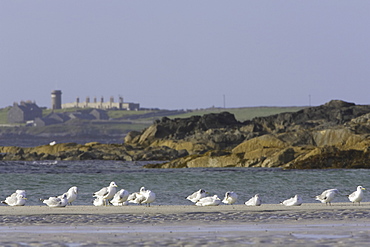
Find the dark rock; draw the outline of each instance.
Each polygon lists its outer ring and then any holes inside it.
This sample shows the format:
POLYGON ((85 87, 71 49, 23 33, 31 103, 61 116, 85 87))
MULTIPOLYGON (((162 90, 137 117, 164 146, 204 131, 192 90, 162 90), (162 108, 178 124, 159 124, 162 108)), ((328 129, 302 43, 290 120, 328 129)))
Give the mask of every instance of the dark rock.
POLYGON ((158 139, 169 139, 180 140, 193 135, 197 133, 206 131, 210 129, 231 128, 229 127, 241 126, 241 124, 236 120, 234 115, 227 112, 223 112, 218 114, 207 114, 203 116, 193 116, 189 118, 182 118, 184 119, 177 118, 173 120, 164 117, 159 121, 155 122, 153 125, 141 132, 140 138, 136 138, 137 137, 137 133, 129 133, 129 137, 125 141, 125 143, 148 146, 158 139), (132 136, 136 136, 133 139, 132 136))
POLYGON ((77 157, 78 160, 91 160, 96 159, 96 155, 94 153, 88 152, 84 152, 79 155, 77 157))
POLYGON ((339 108, 355 106, 355 104, 353 103, 347 102, 340 100, 331 100, 331 101, 324 104, 324 106, 331 108, 339 108))
POLYGON ((343 101, 335 100, 321 106, 306 108, 297 112, 289 113, 283 113, 266 117, 260 117, 252 119, 252 123, 262 126, 264 131, 279 133, 293 130, 298 126, 302 129, 311 129, 316 127, 329 126, 334 126, 339 124, 343 124, 353 119, 370 112, 370 105, 356 105, 352 103, 348 103, 343 101))
POLYGON ((124 139, 124 143, 128 144, 131 143, 137 143, 140 136, 140 132, 136 131, 132 131, 130 132, 126 135, 124 139))
POLYGON ((190 154, 188 152, 186 149, 182 149, 180 150, 179 150, 177 155, 178 157, 179 158, 184 157, 190 154))

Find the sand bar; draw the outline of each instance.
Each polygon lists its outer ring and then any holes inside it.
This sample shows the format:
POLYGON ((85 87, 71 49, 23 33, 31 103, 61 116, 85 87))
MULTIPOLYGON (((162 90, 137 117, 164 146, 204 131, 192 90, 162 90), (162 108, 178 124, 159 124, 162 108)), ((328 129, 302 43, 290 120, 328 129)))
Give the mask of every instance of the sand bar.
POLYGON ((99 207, 91 206, 67 206, 63 208, 50 208, 46 206, 24 206, 18 207, 0 206, 0 215, 34 215, 53 214, 57 215, 64 214, 68 215, 79 214, 83 215, 88 214, 168 214, 204 213, 216 212, 227 213, 244 212, 259 213, 273 212, 277 213, 300 212, 306 212, 311 211, 318 212, 322 211, 323 212, 327 211, 331 212, 343 210, 347 210, 355 212, 366 211, 370 211, 370 202, 365 202, 360 205, 349 203, 333 203, 331 206, 319 203, 307 203, 300 206, 293 206, 289 207, 278 204, 266 204, 256 207, 245 206, 244 204, 232 205, 225 205, 202 207, 191 205, 153 205, 149 207, 136 205, 124 206, 106 206, 99 207))
POLYGON ((154 205, 150 207, 140 206, 105 207, 83 206, 68 206, 64 208, 49 208, 45 206, 0 207, 0 226, 1 244, 7 244, 28 243, 28 244, 61 246, 72 245, 77 246, 90 245, 118 245, 124 241, 127 245, 156 246, 164 246, 168 245, 177 246, 227 246, 253 245, 274 246, 278 245, 293 246, 300 244, 307 246, 323 245, 328 246, 347 246, 355 244, 359 246, 366 246, 370 240, 370 203, 364 203, 360 206, 349 203, 334 203, 332 207, 317 203, 290 207, 272 204, 265 204, 259 207, 248 207, 244 205, 222 205, 214 207, 202 207, 183 205, 174 206, 154 205))

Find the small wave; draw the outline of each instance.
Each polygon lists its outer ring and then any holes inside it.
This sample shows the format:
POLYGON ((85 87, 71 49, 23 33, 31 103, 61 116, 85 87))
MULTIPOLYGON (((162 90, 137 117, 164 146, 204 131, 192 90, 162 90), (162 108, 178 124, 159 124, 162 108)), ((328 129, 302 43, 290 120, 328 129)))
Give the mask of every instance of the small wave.
POLYGON ((33 161, 32 164, 37 165, 57 165, 58 163, 58 161, 56 160, 52 160, 54 161, 33 161))

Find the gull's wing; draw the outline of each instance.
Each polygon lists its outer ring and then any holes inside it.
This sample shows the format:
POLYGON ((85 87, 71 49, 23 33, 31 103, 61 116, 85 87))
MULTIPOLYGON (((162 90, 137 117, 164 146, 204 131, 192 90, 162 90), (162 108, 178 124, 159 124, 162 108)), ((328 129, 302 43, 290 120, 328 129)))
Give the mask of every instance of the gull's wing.
POLYGON ((100 190, 94 193, 94 196, 104 197, 105 196, 109 193, 108 191, 108 187, 105 187, 100 190))

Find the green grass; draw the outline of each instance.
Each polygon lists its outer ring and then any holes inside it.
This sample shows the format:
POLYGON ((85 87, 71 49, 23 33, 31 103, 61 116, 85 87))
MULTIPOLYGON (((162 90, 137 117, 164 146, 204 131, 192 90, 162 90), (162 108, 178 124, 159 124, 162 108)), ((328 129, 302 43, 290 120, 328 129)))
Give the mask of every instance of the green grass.
POLYGON ((9 110, 12 107, 8 107, 0 109, 0 124, 8 124, 7 118, 7 114, 9 110))
POLYGON ((158 112, 156 111, 147 111, 149 110, 141 111, 136 111, 118 110, 109 110, 107 113, 109 117, 114 119, 121 118, 125 116, 132 115, 139 115, 144 114, 150 112, 158 112))
MULTIPOLYGON (((128 115, 139 115, 144 114, 148 112, 153 112, 151 111, 136 111, 118 110, 107 110, 107 113, 110 118, 121 118, 128 115)), ((53 109, 55 110, 49 109, 44 109, 43 111, 43 115, 44 117, 51 113, 53 111, 57 113, 70 112, 85 110, 84 111, 92 110, 94 108, 66 108, 64 109, 53 109)))
POLYGON ((243 122, 244 121, 253 119, 255 117, 259 117, 268 116, 284 112, 296 112, 306 107, 246 107, 244 108, 211 108, 202 110, 198 110, 190 112, 183 114, 170 116, 170 118, 185 118, 190 117, 196 115, 202 115, 212 113, 218 113, 226 111, 231 113, 235 115, 235 118, 239 121, 243 122))
POLYGON ((98 134, 100 135, 105 134, 107 135, 129 133, 128 132, 133 130, 140 131, 149 126, 146 124, 123 124, 125 123, 119 124, 94 124, 87 121, 80 121, 79 123, 68 125, 70 124, 58 124, 41 127, 27 127, 27 133, 34 135, 39 135, 43 133, 51 133, 55 134, 60 133, 79 134, 93 135, 98 134))
MULTIPOLYGON (((235 115, 236 119, 240 121, 250 120, 255 117, 267 116, 276 114, 284 112, 295 112, 306 107, 245 107, 243 108, 212 108, 199 110, 195 110, 187 113, 176 115, 169 116, 169 118, 185 118, 190 117, 196 115, 202 115, 212 113, 221 113, 219 112, 227 111, 235 115)), ((152 111, 148 110, 142 111, 130 111, 114 110, 110 110, 106 112, 110 118, 116 119, 121 118, 125 116, 132 115, 142 115, 151 112, 159 112, 158 110, 152 111)), ((7 119, 7 113, 10 107, 0 109, 0 124, 8 124, 7 119)), ((148 126, 147 122, 152 121, 156 119, 156 117, 144 118, 144 117, 137 120, 147 121, 145 124, 138 124, 138 126, 148 126)), ((77 108, 72 108, 68 109, 62 109, 54 110, 54 112, 70 112, 78 110, 82 110, 77 108)), ((43 117, 49 114, 53 111, 50 109, 43 109, 43 117)))
MULTIPOLYGON (((43 117, 44 117, 48 115, 52 112, 59 113, 68 112, 72 112, 80 110, 82 110, 81 108, 68 108, 64 109, 43 109, 43 117)), ((93 108, 83 108, 83 110, 85 110, 91 109, 93 108)))
MULTIPOLYGON (((49 133, 56 134, 60 133, 73 135, 77 134, 82 135, 93 135, 97 134, 102 135, 120 135, 134 130, 141 131, 150 126, 153 122, 153 120, 159 119, 166 115, 166 111, 162 111, 156 110, 152 111, 148 110, 144 111, 133 111, 111 110, 107 112, 109 117, 113 119, 118 119, 130 115, 143 115, 143 116, 131 122, 126 121, 120 122, 113 122, 111 121, 98 123, 93 121, 77 120, 72 123, 51 125, 43 127, 1 127, 0 132, 5 133, 16 133, 21 132, 33 135, 47 134, 49 133), (157 113, 152 116, 144 115, 148 113, 157 113)), ((222 112, 227 111, 235 115, 236 119, 242 122, 256 117, 273 115, 284 112, 294 112, 304 108, 305 107, 247 107, 243 108, 213 108, 200 110, 196 110, 182 114, 167 116, 170 118, 185 118, 197 115, 201 116, 205 114, 222 112)), ((10 107, 0 109, 0 124, 7 124, 7 113, 10 107)), ((58 110, 54 110, 54 112, 69 112, 81 109, 60 109, 58 110)), ((53 111, 50 109, 43 109, 43 117, 49 114, 53 111)))

